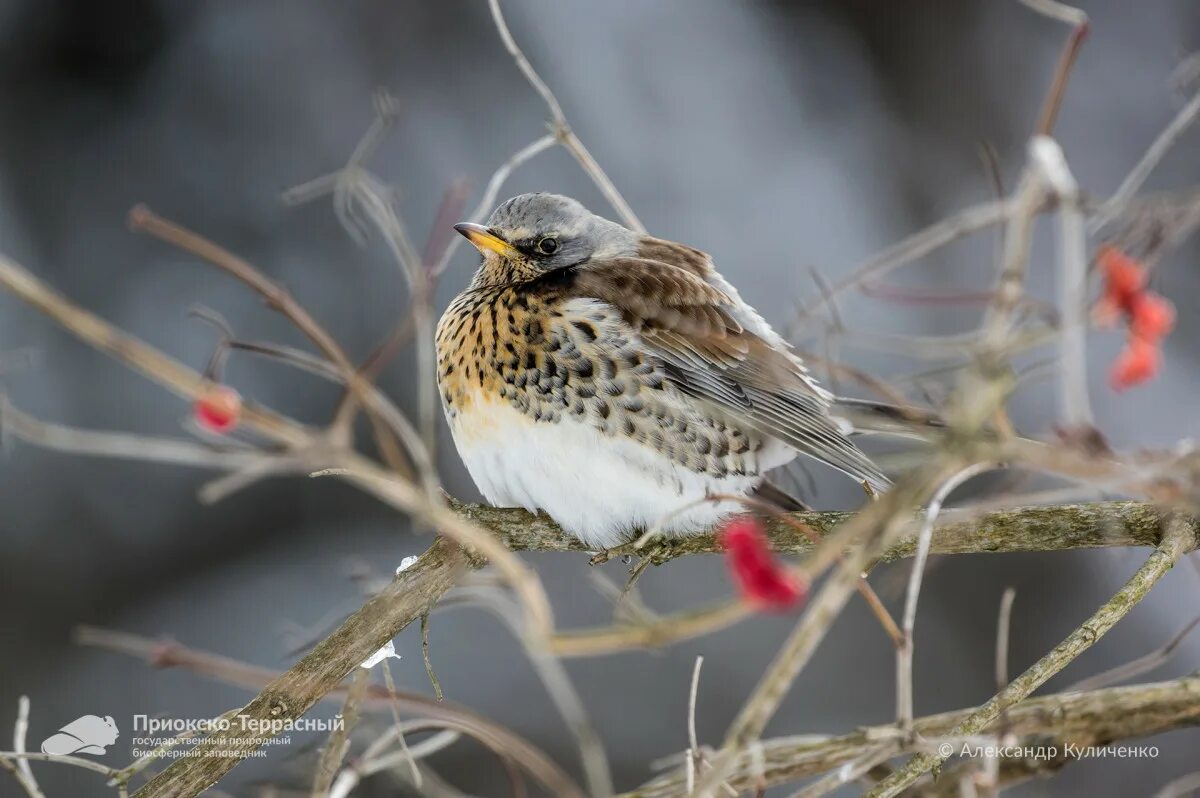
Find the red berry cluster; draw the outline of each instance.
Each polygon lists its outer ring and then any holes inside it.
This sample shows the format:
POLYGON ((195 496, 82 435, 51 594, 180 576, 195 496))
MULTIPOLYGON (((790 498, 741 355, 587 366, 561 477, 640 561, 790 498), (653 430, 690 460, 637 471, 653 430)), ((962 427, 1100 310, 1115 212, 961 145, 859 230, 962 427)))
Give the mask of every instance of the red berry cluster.
POLYGON ((1160 371, 1162 358, 1160 346, 1163 339, 1172 329, 1175 321, 1175 312, 1171 303, 1162 296, 1146 289, 1147 277, 1144 265, 1115 247, 1107 245, 1100 249, 1096 260, 1104 281, 1103 292, 1094 309, 1096 320, 1102 324, 1114 324, 1119 319, 1125 319, 1129 333, 1126 346, 1115 361, 1109 377, 1114 389, 1121 390, 1151 379, 1160 371))

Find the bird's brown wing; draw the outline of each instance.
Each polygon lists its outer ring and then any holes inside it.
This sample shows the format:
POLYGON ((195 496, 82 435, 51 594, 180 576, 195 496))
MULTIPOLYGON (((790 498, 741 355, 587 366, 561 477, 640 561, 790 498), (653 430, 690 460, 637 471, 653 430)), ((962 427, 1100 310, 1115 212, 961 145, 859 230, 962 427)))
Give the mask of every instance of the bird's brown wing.
POLYGON ((611 304, 641 339, 649 354, 661 363, 668 378, 681 392, 706 402, 762 432, 881 490, 889 483, 869 459, 848 439, 828 413, 829 397, 814 386, 799 360, 779 344, 772 344, 739 322, 744 304, 694 271, 656 260, 630 257, 591 261, 575 270, 572 293, 611 304))

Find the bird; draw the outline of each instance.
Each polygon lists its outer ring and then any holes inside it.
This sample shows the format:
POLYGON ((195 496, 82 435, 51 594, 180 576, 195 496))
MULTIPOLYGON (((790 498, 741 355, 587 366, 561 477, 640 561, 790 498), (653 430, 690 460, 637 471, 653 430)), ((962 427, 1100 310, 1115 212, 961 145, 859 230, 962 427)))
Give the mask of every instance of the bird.
POLYGON ((482 255, 470 284, 447 307, 436 330, 438 390, 454 444, 476 486, 491 504, 543 512, 592 550, 607 550, 650 528, 670 537, 696 534, 747 508, 741 500, 763 487, 766 473, 803 455, 834 467, 876 493, 887 490, 890 481, 851 439, 857 418, 874 418, 881 429, 901 418, 898 407, 838 398, 819 384, 790 346, 716 269, 710 256, 695 248, 638 232, 590 212, 577 200, 551 193, 528 193, 502 202, 485 224, 461 223, 454 226, 482 255))

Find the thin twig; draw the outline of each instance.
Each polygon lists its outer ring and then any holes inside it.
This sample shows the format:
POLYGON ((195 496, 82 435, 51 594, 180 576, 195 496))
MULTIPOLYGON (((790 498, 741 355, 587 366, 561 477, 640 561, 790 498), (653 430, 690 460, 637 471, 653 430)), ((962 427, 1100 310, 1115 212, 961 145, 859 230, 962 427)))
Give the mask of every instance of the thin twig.
POLYGON ((1087 244, 1078 186, 1071 172, 1061 148, 1052 138, 1038 138, 1032 150, 1032 156, 1039 161, 1041 170, 1057 196, 1059 229, 1057 239, 1059 270, 1058 278, 1059 310, 1061 319, 1059 415, 1061 423, 1068 429, 1090 428, 1094 422, 1088 394, 1086 344, 1088 328, 1087 305, 1087 244))
POLYGON ((1011 615, 1016 593, 1015 587, 1007 587, 1003 593, 999 607, 995 652, 996 656, 994 672, 997 691, 1002 690, 1008 682, 1008 665, 1010 640, 1011 615))
POLYGON ((1024 5, 1044 15, 1048 16, 1072 27, 1072 30, 1065 45, 1050 88, 1045 99, 1035 132, 1036 135, 1051 136, 1061 106, 1068 78, 1089 29, 1088 15, 1083 11, 1056 0, 1020 0, 1024 5))
POLYGON ((865 542, 833 571, 775 657, 726 733, 721 751, 696 791, 705 796, 722 780, 738 754, 759 737, 801 670, 811 657, 852 593, 867 563, 872 562, 882 550, 893 543, 903 526, 903 519, 933 491, 930 486, 941 484, 962 466, 933 463, 911 473, 856 516, 822 545, 826 549, 841 548, 842 540, 860 538, 865 542))
POLYGON ((1090 222, 1089 229, 1094 233, 1122 214, 1146 180, 1187 129, 1200 117, 1200 92, 1197 92, 1184 106, 1155 140, 1123 181, 1116 191, 1101 207, 1090 222))
MULTIPOLYGON (((284 674, 219 655, 186 647, 172 641, 156 641, 139 635, 81 626, 75 634, 76 642, 101 648, 137 658, 161 668, 177 667, 224 683, 258 691, 279 705, 287 705, 287 717, 292 717, 293 686, 319 694, 314 700, 330 700, 346 694, 340 678, 330 686, 310 665, 329 640, 317 645, 313 652, 284 674)), ((582 792, 545 754, 521 737, 463 707, 438 701, 421 694, 398 691, 391 693, 372 684, 368 688, 363 703, 377 711, 389 711, 397 702, 407 711, 430 718, 424 725, 438 724, 471 736, 490 748, 516 761, 534 777, 558 794, 582 796, 582 792)), ((397 575, 392 585, 400 584, 403 592, 420 594, 427 590, 425 580, 438 571, 436 560, 453 553, 444 543, 439 543, 416 564, 397 575)), ((247 750, 245 746, 230 740, 215 744, 210 735, 189 759, 224 759, 228 756, 204 757, 203 751, 247 750)), ((233 712, 257 718, 254 701, 233 712)), ((154 778, 161 784, 180 785, 181 781, 164 778, 165 771, 154 778)), ((376 647, 351 664, 351 669, 359 668, 364 659, 380 647, 376 647)), ((349 658, 357 657, 363 649, 355 644, 349 658)), ((189 778, 199 777, 189 768, 183 770, 189 778)), ((281 714, 267 716, 286 721, 281 714)), ((355 641, 348 635, 340 640, 355 641)), ((302 715, 305 707, 294 716, 302 715)))
POLYGON ((489 7, 496 27, 505 48, 513 58, 518 68, 546 104, 551 116, 551 129, 554 136, 576 160, 621 217, 626 227, 642 233, 647 231, 614 184, 571 128, 557 99, 545 82, 534 69, 514 38, 505 20, 498 0, 489 0, 489 7))
MULTIPOLYGON (((1162 543, 1124 587, 1054 649, 951 730, 947 736, 960 738, 981 733, 1004 710, 1017 704, 1090 647, 1130 611, 1171 568, 1184 553, 1197 544, 1192 527, 1178 518, 1173 518, 1167 523, 1162 543)), ((879 784, 868 794, 870 798, 883 798, 897 795, 922 775, 949 757, 938 751, 916 755, 900 770, 879 784)))
POLYGON ((389 708, 392 714, 393 724, 392 728, 400 749, 398 753, 406 760, 413 785, 418 789, 422 787, 423 776, 407 742, 407 737, 404 731, 399 715, 400 702, 398 697, 398 693, 391 670, 390 657, 385 657, 381 663, 385 684, 389 699, 389 708))
POLYGON ((1148 654, 1126 663, 1079 681, 1068 687, 1067 691, 1084 691, 1106 687, 1121 681, 1139 676, 1165 663, 1176 649, 1191 632, 1200 625, 1200 616, 1196 616, 1187 624, 1166 644, 1148 654))
POLYGON ((29 764, 29 760, 24 757, 26 750, 26 738, 28 729, 30 708, 30 702, 27 696, 21 695, 18 700, 18 711, 16 721, 14 726, 13 749, 19 758, 15 762, 17 780, 26 791, 31 798, 44 798, 41 790, 29 764))
POLYGON ((426 672, 434 691, 435 698, 441 702, 444 698, 442 687, 433 667, 430 651, 429 636, 430 613, 426 612, 421 617, 421 623, 420 627, 422 655, 426 672))
POLYGON ((689 747, 687 753, 686 767, 687 771, 687 790, 689 795, 693 792, 695 785, 695 770, 699 761, 700 753, 695 721, 700 671, 703 663, 703 656, 697 656, 694 665, 689 692, 687 722, 687 732, 689 747))
POLYGON ((870 746, 856 759, 845 763, 834 771, 808 785, 804 788, 792 794, 790 798, 819 798, 847 784, 854 782, 871 770, 894 756, 894 746, 889 744, 870 746))
MULTIPOLYGON (((553 146, 558 141, 554 135, 546 134, 515 153, 496 170, 490 179, 479 203, 466 220, 471 222, 482 223, 494 208, 501 187, 515 169, 538 154, 553 146)), ((431 270, 431 274, 435 279, 444 272, 463 238, 455 235, 449 242, 446 248, 431 270)))
POLYGON ((902 731, 911 734, 914 716, 913 676, 914 630, 918 603, 926 561, 928 557, 934 527, 944 502, 954 490, 970 479, 996 466, 993 462, 973 464, 954 474, 941 485, 929 501, 918 537, 917 550, 910 572, 902 621, 902 630, 900 644, 897 648, 896 682, 897 686, 897 722, 902 731))
POLYGON ((829 300, 871 279, 876 278, 918 259, 953 241, 1003 222, 1009 218, 1013 209, 1009 201, 994 201, 971 206, 924 229, 886 248, 851 270, 848 276, 831 285, 819 300, 801 309, 798 315, 800 321, 814 318, 829 300))
POLYGON ((311 798, 326 798, 331 786, 349 747, 350 741, 350 733, 358 718, 360 704, 369 682, 369 670, 363 668, 355 672, 341 712, 342 722, 334 725, 319 759, 311 792, 311 798))
POLYGON ((611 798, 613 789, 607 755, 602 741, 564 667, 555 654, 553 649, 529 644, 530 636, 524 628, 526 621, 508 596, 495 588, 462 586, 455 590, 456 597, 467 597, 473 605, 486 610, 502 621, 518 639, 525 643, 528 656, 556 708, 576 739, 590 794, 594 798, 611 798))
MULTIPOLYGON (((1042 745, 1067 742, 1083 747, 1155 735, 1200 724, 1200 676, 1192 675, 1181 679, 1080 693, 1070 692, 1032 698, 1013 707, 1009 717, 1011 732, 1019 738, 1013 752, 1018 758, 1026 741, 1042 745)), ((855 761, 874 746, 890 746, 896 756, 904 753, 906 737, 893 723, 856 729, 844 735, 798 735, 765 740, 760 743, 762 768, 756 773, 750 752, 742 752, 727 776, 731 785, 743 791, 755 788, 757 779, 772 787, 823 773, 855 761)), ((918 738, 928 742, 957 742, 956 751, 962 744, 962 739, 954 736, 954 730, 977 710, 969 708, 918 718, 914 725, 918 738)), ((681 766, 620 797, 625 798, 683 798, 686 794, 686 773, 681 766)), ((993 734, 995 723, 985 728, 982 733, 993 734)))
POLYGON ((111 778, 117 775, 118 771, 101 763, 80 757, 70 755, 52 754, 35 752, 0 751, 0 759, 12 761, 36 761, 49 762, 67 765, 99 773, 111 778))
MULTIPOLYGON (((363 403, 370 387, 359 375, 341 346, 291 294, 246 261, 195 232, 157 215, 145 205, 136 205, 129 214, 129 225, 134 231, 144 232, 194 255, 221 269, 242 282, 262 297, 269 307, 281 313, 315 344, 322 354, 335 365, 350 391, 363 403)), ((417 466, 424 485, 431 494, 438 490, 436 473, 429 459, 428 450, 407 439, 405 428, 392 426, 392 431, 408 445, 409 455, 417 466)), ((390 462, 400 461, 400 456, 386 436, 379 436, 377 441, 381 450, 390 462)), ((377 412, 374 403, 366 403, 374 416, 377 412)))

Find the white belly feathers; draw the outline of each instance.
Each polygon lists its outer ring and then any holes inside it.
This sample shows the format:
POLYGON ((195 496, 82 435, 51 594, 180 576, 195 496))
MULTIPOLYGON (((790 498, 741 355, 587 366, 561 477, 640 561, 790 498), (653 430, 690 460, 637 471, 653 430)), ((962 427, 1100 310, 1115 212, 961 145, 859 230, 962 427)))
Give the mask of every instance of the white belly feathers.
POLYGON ((650 448, 623 437, 606 437, 586 423, 565 417, 557 423, 537 423, 502 400, 488 400, 478 394, 449 421, 455 444, 476 485, 491 504, 545 511, 567 531, 599 550, 626 542, 633 533, 658 525, 662 531, 680 534, 702 531, 723 517, 745 509, 740 503, 702 501, 711 494, 747 495, 760 484, 761 476, 731 476, 720 478, 697 473, 666 458, 650 448))

